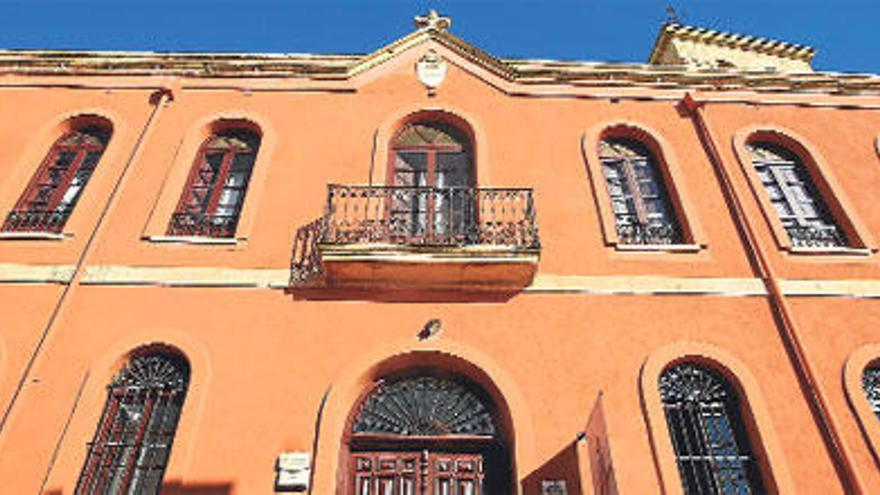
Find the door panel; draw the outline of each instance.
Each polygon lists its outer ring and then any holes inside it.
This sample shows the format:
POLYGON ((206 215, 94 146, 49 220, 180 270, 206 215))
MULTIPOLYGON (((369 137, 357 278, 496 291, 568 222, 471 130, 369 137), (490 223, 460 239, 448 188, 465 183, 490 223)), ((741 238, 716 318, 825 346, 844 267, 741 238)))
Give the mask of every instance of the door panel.
POLYGON ((431 453, 426 450, 421 452, 360 452, 352 453, 353 482, 351 495, 484 495, 484 479, 483 454, 431 453))
POLYGON ((420 462, 421 454, 412 452, 364 452, 352 454, 352 460, 354 475, 354 488, 353 495, 420 495, 421 475, 420 462))
POLYGON ((483 495, 483 482, 484 478, 483 463, 483 456, 479 454, 447 454, 429 454, 429 485, 432 490, 425 495, 483 495))

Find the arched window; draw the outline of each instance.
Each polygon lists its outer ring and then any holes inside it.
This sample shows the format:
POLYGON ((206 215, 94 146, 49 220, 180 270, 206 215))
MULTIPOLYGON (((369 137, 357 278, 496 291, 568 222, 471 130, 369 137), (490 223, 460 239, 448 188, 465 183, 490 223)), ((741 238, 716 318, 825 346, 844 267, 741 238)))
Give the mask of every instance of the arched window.
POLYGON ((444 494, 480 495, 509 492, 509 466, 506 449, 495 421, 494 406, 485 393, 468 382, 426 374, 380 382, 361 404, 351 424, 349 444, 349 483, 345 495, 403 494, 408 495, 444 494))
POLYGON ((199 151, 176 210, 168 226, 167 234, 172 236, 233 237, 235 232, 254 163, 258 152, 261 140, 260 136, 251 130, 243 128, 229 128, 211 135, 204 143, 199 151))
POLYGON ((183 358, 173 354, 154 352, 134 357, 108 387, 108 397, 76 489, 76 494, 104 493, 149 495, 159 493, 174 436, 189 382, 189 366, 183 358))
POLYGON ((476 235, 474 176, 470 141, 464 132, 448 123, 426 121, 407 124, 396 135, 391 144, 391 158, 390 183, 394 188, 391 198, 391 228, 394 234, 432 240, 442 244, 464 240, 476 235))
POLYGON ((880 418, 880 366, 875 364, 866 368, 863 372, 862 377, 862 387, 871 406, 872 411, 880 418))
POLYGON ((621 244, 679 244, 683 242, 683 235, 661 172, 654 156, 644 144, 629 138, 612 138, 603 140, 599 143, 599 155, 614 213, 617 233, 621 244))
POLYGON ((845 234, 837 224, 800 157, 786 148, 770 142, 758 141, 747 144, 752 163, 781 223, 790 238, 792 245, 798 247, 848 246, 848 242, 845 234))
POLYGON ((665 371, 660 377, 659 388, 685 494, 763 494, 764 490, 758 466, 741 418, 739 399, 735 391, 720 374, 697 365, 685 363, 677 365, 665 371))
POLYGON ((67 133, 55 142, 32 180, 4 222, 3 230, 9 232, 39 232, 60 233, 93 173, 110 139, 112 132, 108 125, 89 125, 78 128, 67 133))

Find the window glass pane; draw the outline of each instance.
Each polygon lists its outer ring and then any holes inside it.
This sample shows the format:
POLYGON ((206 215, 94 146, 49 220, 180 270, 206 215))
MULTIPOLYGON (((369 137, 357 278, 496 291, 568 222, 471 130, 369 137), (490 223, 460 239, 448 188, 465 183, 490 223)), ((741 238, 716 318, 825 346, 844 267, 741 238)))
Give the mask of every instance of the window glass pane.
POLYGON ((774 208, 776 209, 777 213, 781 219, 789 218, 794 216, 794 212, 789 204, 783 201, 778 201, 773 203, 774 208))
POLYGON ((437 155, 437 174, 435 187, 466 187, 471 185, 471 169, 467 153, 457 152, 453 153, 439 152, 437 155))
POLYGON ((241 171, 232 171, 228 174, 225 186, 228 187, 236 187, 240 188, 244 185, 247 178, 248 173, 241 171))

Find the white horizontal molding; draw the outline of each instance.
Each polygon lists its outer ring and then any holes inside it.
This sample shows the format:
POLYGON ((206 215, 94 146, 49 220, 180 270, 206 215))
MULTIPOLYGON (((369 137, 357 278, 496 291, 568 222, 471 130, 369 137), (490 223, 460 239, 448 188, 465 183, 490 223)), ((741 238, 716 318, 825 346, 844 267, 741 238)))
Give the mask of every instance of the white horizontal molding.
POLYGON ((290 272, 289 268, 275 269, 248 269, 205 267, 169 267, 147 266, 121 266, 107 265, 87 267, 81 282, 85 285, 145 285, 199 287, 243 287, 266 288, 286 288, 289 283, 290 272))
POLYGON ((0 263, 0 283, 69 283, 73 276, 76 268, 74 265, 52 264, 30 264, 0 263))
POLYGON ((641 276, 579 276, 544 274, 538 274, 532 285, 526 288, 526 292, 541 293, 567 293, 624 294, 710 294, 740 296, 763 296, 767 294, 764 284, 760 279, 750 278, 716 278, 641 276))
MULTIPOLYGON (((524 293, 643 294, 700 294, 734 296, 766 296, 767 292, 762 281, 756 278, 729 278, 638 276, 617 275, 603 276, 565 275, 539 273, 524 293)), ((284 289, 288 286, 290 273, 288 268, 240 268, 98 265, 87 267, 80 282, 86 285, 197 287, 227 287, 284 289)), ((823 280, 790 279, 778 281, 780 288, 787 297, 839 297, 880 298, 880 280, 823 280)), ((64 264, 28 264, 0 263, 0 283, 70 283, 76 266, 64 264)))
POLYGON ((869 298, 880 298, 880 280, 821 280, 791 279, 789 280, 779 280, 780 290, 787 296, 818 297, 846 297, 869 298))

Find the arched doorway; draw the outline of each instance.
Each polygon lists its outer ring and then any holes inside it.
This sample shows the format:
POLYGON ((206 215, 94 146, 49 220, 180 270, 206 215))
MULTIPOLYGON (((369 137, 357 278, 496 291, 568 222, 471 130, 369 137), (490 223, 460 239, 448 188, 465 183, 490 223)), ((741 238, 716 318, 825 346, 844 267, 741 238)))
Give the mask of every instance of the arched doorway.
POLYGON ((394 187, 391 223, 395 232, 409 236, 418 237, 430 243, 448 244, 463 241, 475 231, 475 179, 471 141, 464 131, 444 121, 420 120, 406 125, 396 133, 390 145, 391 151, 388 183, 394 187))
POLYGON ((428 372, 382 379, 367 393, 354 413, 347 431, 347 470, 346 495, 504 495, 510 493, 510 463, 509 450, 497 419, 496 405, 484 390, 465 379, 428 372))

